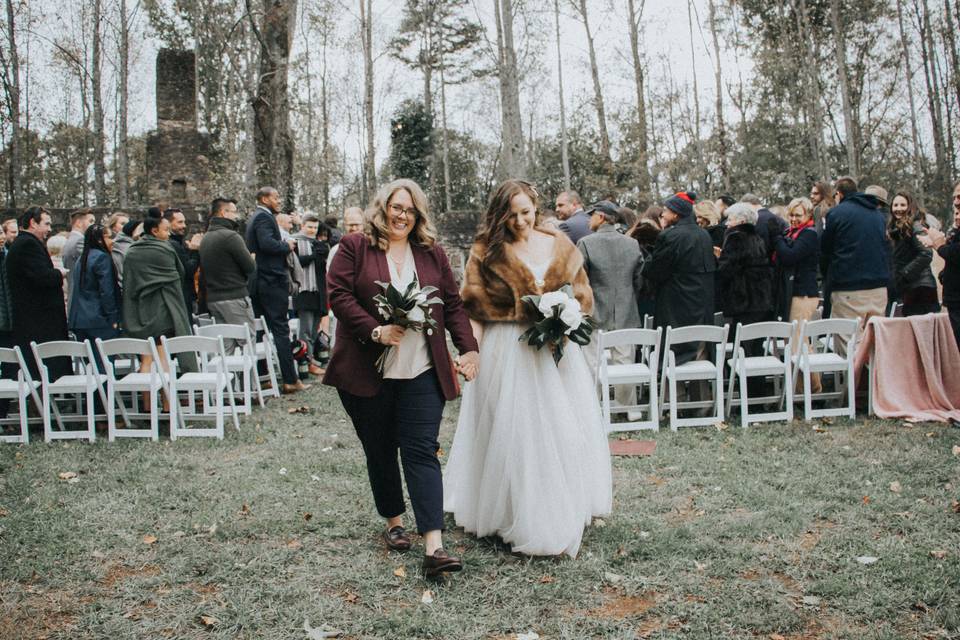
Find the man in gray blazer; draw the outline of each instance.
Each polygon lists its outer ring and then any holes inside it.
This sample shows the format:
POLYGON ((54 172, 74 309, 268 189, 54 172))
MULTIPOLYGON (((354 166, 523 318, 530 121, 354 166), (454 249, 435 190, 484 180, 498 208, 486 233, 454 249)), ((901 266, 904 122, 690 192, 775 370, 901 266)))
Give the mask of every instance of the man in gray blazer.
POLYGON ((556 204, 557 217, 562 221, 559 225, 559 229, 565 232, 575 245, 583 237, 593 232, 590 226, 590 214, 585 211, 579 195, 575 190, 561 192, 557 197, 556 204))
POLYGON ((95 216, 89 208, 74 211, 70 214, 71 224, 71 231, 61 252, 64 267, 67 271, 67 314, 71 305, 71 297, 73 293, 72 281, 76 263, 83 251, 84 245, 84 236, 86 231, 96 220, 95 216))
MULTIPOLYGON (((591 234, 580 239, 577 245, 584 257, 584 265, 594 296, 594 318, 603 331, 641 327, 636 293, 642 284, 640 273, 642 260, 639 244, 635 240, 616 231, 616 225, 622 222, 617 205, 609 201, 600 201, 587 208, 591 234)), ((612 349, 612 364, 629 364, 634 362, 634 350, 631 346, 612 349)), ((626 385, 615 388, 615 400, 622 405, 635 405, 635 390, 633 386, 626 385)), ((584 351, 595 375, 597 371, 596 350, 589 347, 584 351)))

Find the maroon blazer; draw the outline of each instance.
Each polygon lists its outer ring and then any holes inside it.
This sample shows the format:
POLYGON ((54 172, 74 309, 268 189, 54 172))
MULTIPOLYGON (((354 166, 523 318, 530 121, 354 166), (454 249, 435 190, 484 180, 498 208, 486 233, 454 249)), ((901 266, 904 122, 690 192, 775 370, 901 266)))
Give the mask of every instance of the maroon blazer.
MULTIPOLYGON (((327 289, 330 305, 337 319, 336 342, 322 382, 359 397, 374 397, 379 391, 383 379, 376 369, 375 363, 385 347, 371 340, 371 331, 383 323, 373 301, 374 296, 383 292, 375 281, 390 282, 390 276, 385 252, 371 245, 365 234, 343 235, 327 273, 327 289)), ((420 286, 436 286, 444 304, 431 306, 432 317, 437 321, 438 329, 426 336, 434 367, 446 400, 453 400, 457 395, 453 368, 447 347, 445 330, 450 332, 453 343, 461 354, 479 349, 471 329, 448 258, 440 247, 425 248, 411 244, 420 286)))

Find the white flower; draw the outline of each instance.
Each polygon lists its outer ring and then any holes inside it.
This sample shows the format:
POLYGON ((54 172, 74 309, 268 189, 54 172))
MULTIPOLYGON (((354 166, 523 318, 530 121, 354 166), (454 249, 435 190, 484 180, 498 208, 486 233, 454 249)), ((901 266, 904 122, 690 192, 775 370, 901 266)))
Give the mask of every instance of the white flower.
POLYGON ((581 311, 581 306, 578 300, 572 297, 568 297, 564 304, 564 309, 574 309, 579 312, 581 311))
POLYGON ((420 306, 416 306, 407 313, 407 319, 412 322, 423 322, 425 319, 425 314, 423 310, 420 306))
POLYGON ((560 314, 560 320, 568 327, 564 332, 568 334, 577 329, 582 324, 583 317, 579 309, 572 306, 574 305, 569 305, 564 307, 560 314))
POLYGON ((425 304, 427 300, 427 295, 421 292, 420 292, 415 295, 414 299, 418 306, 425 304))
POLYGON ((563 305, 570 299, 563 291, 553 291, 542 295, 538 307, 541 313, 547 316, 551 314, 554 306, 563 305))

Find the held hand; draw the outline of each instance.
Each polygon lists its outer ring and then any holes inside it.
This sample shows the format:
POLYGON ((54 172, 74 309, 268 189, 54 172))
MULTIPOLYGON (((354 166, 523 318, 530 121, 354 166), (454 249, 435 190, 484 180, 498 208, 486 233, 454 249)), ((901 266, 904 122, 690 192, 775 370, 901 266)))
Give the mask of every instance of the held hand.
POLYGON ((291 251, 295 251, 296 249, 296 241, 292 239, 288 239, 287 242, 288 246, 289 246, 291 251))
POLYGON ((382 325, 379 341, 382 344, 388 346, 398 346, 405 333, 404 328, 398 325, 382 325))
POLYGON ((203 233, 199 233, 192 236, 190 240, 185 244, 189 250, 198 251, 203 237, 203 233))
POLYGON ((460 355, 456 360, 454 364, 457 372, 464 376, 467 381, 472 381, 477 375, 479 371, 479 355, 477 351, 472 351, 460 355))
POLYGON ((721 247, 713 246, 713 251, 715 258, 719 258, 721 254, 722 250, 721 247))
POLYGON ((945 242, 945 234, 935 229, 928 229, 925 235, 919 235, 917 236, 921 243, 934 249, 940 248, 945 242))

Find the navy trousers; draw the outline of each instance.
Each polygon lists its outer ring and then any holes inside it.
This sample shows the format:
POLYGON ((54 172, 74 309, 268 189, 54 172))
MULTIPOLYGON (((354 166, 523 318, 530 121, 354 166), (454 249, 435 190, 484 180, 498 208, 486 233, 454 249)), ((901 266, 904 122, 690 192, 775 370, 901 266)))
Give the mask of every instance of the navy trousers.
POLYGON ((418 530, 421 534, 443 528, 443 491, 441 466, 437 456, 439 427, 445 402, 435 371, 431 369, 411 380, 385 380, 378 395, 370 398, 355 396, 340 390, 339 394, 344 407, 352 421, 365 453, 368 475, 378 513, 385 518, 397 517, 406 511, 397 456, 399 452, 418 530))
POLYGON ((254 306, 254 312, 256 316, 263 316, 272 334, 279 359, 282 379, 285 384, 296 384, 299 379, 292 355, 287 309, 288 309, 288 291, 286 282, 274 283, 262 279, 257 281, 256 295, 253 300, 254 306))

